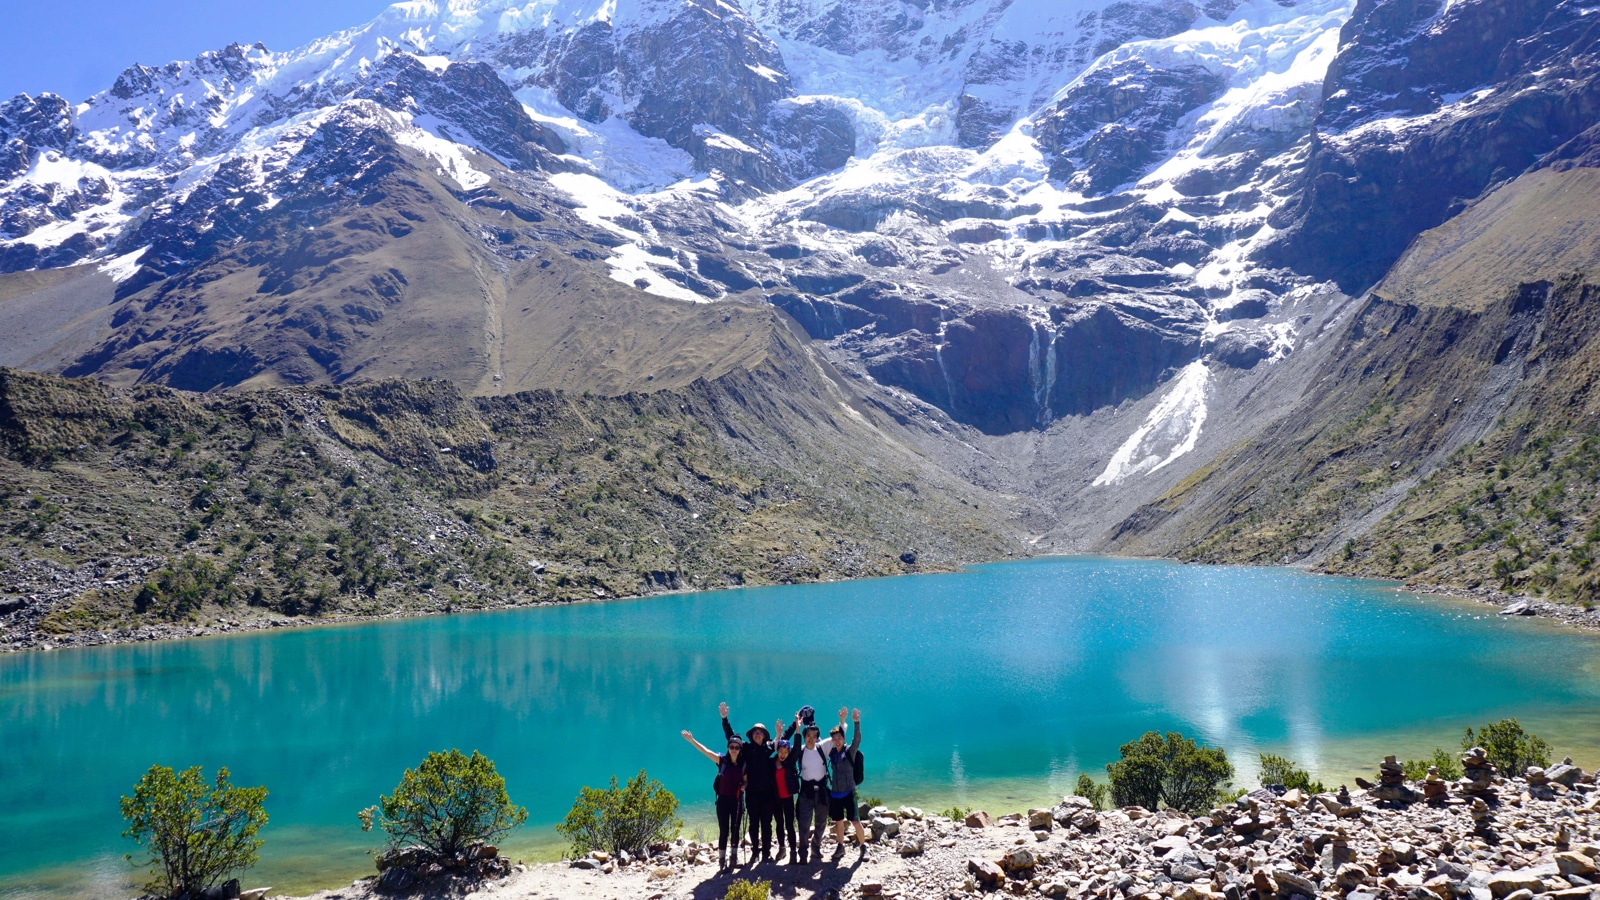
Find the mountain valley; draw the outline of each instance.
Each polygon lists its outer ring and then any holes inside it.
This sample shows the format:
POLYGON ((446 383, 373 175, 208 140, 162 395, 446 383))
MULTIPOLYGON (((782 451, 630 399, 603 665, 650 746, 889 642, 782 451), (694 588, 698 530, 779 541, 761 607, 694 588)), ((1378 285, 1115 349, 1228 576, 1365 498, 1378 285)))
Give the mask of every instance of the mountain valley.
POLYGON ((0 102, 0 508, 6 641, 21 646, 74 634, 121 634, 244 598, 261 616, 369 614, 926 570, 1031 553, 1109 552, 1279 564, 1588 603, 1600 600, 1595 297, 1600 250, 1600 2, 1589 0, 409 0, 365 24, 287 52, 236 44, 183 63, 129 67, 108 90, 76 104, 47 93, 0 102), (306 534, 299 573, 272 534, 306 534), (149 591, 200 597, 176 613, 149 591))

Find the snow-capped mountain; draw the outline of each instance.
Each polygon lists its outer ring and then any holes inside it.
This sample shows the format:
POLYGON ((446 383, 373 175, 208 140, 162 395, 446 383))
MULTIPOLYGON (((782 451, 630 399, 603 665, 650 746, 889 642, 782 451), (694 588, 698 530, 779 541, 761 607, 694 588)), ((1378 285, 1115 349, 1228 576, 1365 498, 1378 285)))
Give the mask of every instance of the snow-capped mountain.
MULTIPOLYGON (((49 94, 0 104, 0 273, 78 267, 117 282, 104 314, 74 307, 52 338, 0 361, 71 373, 209 387, 437 373, 486 393, 563 383, 550 355, 590 353, 617 388, 643 387, 648 365, 672 369, 689 340, 643 364, 632 344, 546 336, 557 310, 655 309, 678 330, 684 315, 721 335, 717 311, 776 306, 804 329, 831 363, 896 409, 992 435, 1026 434, 1130 404, 1135 414, 1105 427, 1083 483, 1105 487, 1167 469, 1219 426, 1212 399, 1303 354, 1344 298, 1372 285, 1419 232, 1440 224, 1485 191, 1557 154, 1588 154, 1600 110, 1593 0, 748 0, 407 0, 364 25, 286 53, 235 45, 180 64, 129 67, 109 90, 75 104, 49 94)), ((683 374, 712 371, 701 353, 683 374)))

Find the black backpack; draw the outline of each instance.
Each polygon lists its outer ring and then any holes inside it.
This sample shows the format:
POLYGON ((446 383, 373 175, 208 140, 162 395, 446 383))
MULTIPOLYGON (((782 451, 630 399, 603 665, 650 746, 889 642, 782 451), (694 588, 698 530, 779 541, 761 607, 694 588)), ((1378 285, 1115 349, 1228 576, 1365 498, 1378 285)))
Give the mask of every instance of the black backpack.
POLYGON ((861 785, 864 781, 865 776, 864 763, 864 757, 858 749, 853 756, 852 762, 854 773, 854 780, 857 786, 861 785))

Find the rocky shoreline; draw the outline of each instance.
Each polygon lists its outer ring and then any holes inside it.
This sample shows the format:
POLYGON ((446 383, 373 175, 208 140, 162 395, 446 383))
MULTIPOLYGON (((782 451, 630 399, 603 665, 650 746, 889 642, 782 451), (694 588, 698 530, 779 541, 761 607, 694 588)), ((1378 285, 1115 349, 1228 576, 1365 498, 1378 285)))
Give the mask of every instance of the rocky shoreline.
MULTIPOLYGON (((287 628, 300 628, 350 624, 465 612, 514 609, 643 597, 684 592, 665 590, 644 594, 598 596, 593 600, 536 600, 487 603, 469 607, 443 603, 435 609, 419 608, 394 610, 373 614, 339 614, 323 617, 293 617, 247 609, 238 614, 219 616, 202 623, 149 623, 132 630, 48 634, 39 630, 37 624, 53 605, 51 598, 37 594, 0 601, 0 653, 50 650, 175 640, 287 628)), ((1406 584, 1403 589, 1410 593, 1448 597, 1495 607, 1498 613, 1550 619, 1579 629, 1600 632, 1600 608, 1591 609, 1483 588, 1469 589, 1442 585, 1406 584)), ((957 571, 957 567, 924 566, 918 573, 957 571)), ((154 570, 154 564, 146 560, 145 570, 154 570)))
POLYGON ((966 898, 995 894, 1081 900, 1600 900, 1600 791, 1593 776, 1565 763, 1509 780, 1479 765, 1459 782, 1396 780, 1386 765, 1372 789, 1318 794, 1262 789, 1200 816, 1135 808, 1098 812, 1083 798, 1068 796, 1056 807, 992 818, 978 811, 959 822, 910 807, 871 810, 872 841, 866 850, 825 845, 823 864, 769 864, 720 874, 715 846, 683 839, 658 847, 646 858, 611 857, 602 853, 551 864, 503 866, 504 876, 473 883, 435 876, 397 892, 380 888, 373 877, 304 900, 376 900, 381 897, 439 898, 469 896, 493 900, 637 898, 644 900, 716 900, 739 877, 771 881, 773 896, 795 900, 966 898))
POLYGON ((1447 597, 1495 607, 1498 614, 1510 616, 1526 616, 1550 619, 1572 627, 1592 631, 1600 631, 1600 608, 1586 610, 1580 606, 1554 602, 1526 595, 1509 594, 1488 588, 1471 589, 1444 585, 1406 584, 1403 589, 1410 593, 1447 597))

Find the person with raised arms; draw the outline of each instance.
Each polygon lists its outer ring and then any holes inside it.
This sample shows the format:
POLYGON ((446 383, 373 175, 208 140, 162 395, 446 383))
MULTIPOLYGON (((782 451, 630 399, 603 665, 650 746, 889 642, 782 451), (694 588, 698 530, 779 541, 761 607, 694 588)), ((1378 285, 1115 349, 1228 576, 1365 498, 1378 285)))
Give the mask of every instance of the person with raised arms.
POLYGON ((796 715, 791 731, 799 730, 803 743, 794 754, 798 757, 799 786, 797 802, 798 838, 794 862, 802 864, 809 862, 820 862, 822 840, 827 827, 829 785, 826 747, 819 743, 820 728, 803 712, 796 715))
POLYGON ((723 872, 738 865, 738 851, 741 838, 741 822, 747 773, 743 741, 737 734, 727 737, 727 752, 719 755, 696 740, 687 729, 680 734, 718 767, 714 783, 715 803, 719 832, 719 864, 723 872), (731 836, 731 857, 728 851, 731 836))
MULTIPOLYGON (((776 808, 776 747, 766 726, 758 722, 747 731, 745 752, 747 780, 747 790, 745 802, 753 862, 763 863, 771 861, 772 826, 776 808)), ((728 718, 728 703, 718 704, 725 737, 732 738, 738 736, 728 718)))
POLYGON ((843 853, 847 820, 854 823, 857 841, 863 855, 866 855, 866 837, 856 798, 858 753, 861 740, 860 709, 851 710, 850 716, 854 726, 852 738, 846 743, 846 710, 842 707, 839 712, 839 724, 834 727, 826 744, 830 771, 829 792, 829 814, 835 826, 836 853, 843 853))
MULTIPOLYGON (((776 849, 775 859, 781 862, 787 856, 791 863, 800 862, 801 853, 796 830, 796 802, 800 789, 799 759, 795 747, 800 740, 792 735, 776 743, 775 769, 774 824, 776 849)), ((775 723, 783 721, 780 717, 775 719, 775 723)))

